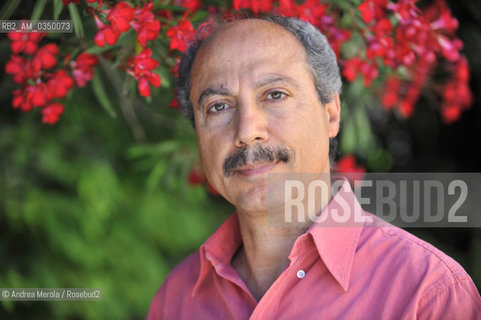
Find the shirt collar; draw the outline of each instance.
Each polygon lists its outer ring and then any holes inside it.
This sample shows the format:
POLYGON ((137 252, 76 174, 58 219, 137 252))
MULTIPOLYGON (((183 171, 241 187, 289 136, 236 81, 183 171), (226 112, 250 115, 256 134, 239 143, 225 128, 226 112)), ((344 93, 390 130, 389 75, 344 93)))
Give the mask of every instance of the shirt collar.
POLYGON ((217 230, 214 234, 212 234, 200 248, 200 252, 201 266, 199 276, 193 289, 192 296, 194 296, 203 280, 206 276, 212 264, 217 273, 220 273, 220 269, 224 268, 226 265, 230 265, 230 261, 242 242, 237 214, 235 211, 217 230))
MULTIPOLYGON (((344 290, 348 290, 352 266, 357 245, 363 224, 355 221, 354 216, 363 214, 362 209, 353 192, 348 181, 346 180, 306 233, 300 236, 296 241, 289 256, 290 259, 299 254, 299 250, 305 250, 305 237, 310 235, 320 257, 331 274, 344 290), (344 222, 336 222, 333 217, 337 215, 349 214, 349 219, 344 222)), ((219 275, 222 268, 230 264, 232 258, 242 242, 237 214, 233 213, 201 247, 200 252, 201 266, 199 275, 192 292, 193 297, 212 266, 219 275)))
POLYGON ((332 199, 328 205, 322 211, 314 223, 309 229, 307 233, 311 235, 320 257, 331 274, 342 287, 346 291, 347 291, 351 274, 352 266, 358 242, 364 223, 359 218, 365 215, 348 181, 345 180, 339 190, 332 199), (342 222, 336 221, 335 217, 339 216, 347 214, 349 218, 342 222))

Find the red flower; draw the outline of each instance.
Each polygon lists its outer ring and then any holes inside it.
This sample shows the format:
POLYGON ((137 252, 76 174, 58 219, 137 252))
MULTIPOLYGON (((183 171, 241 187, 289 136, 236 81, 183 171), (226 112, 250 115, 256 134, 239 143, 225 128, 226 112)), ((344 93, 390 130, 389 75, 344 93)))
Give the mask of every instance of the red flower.
POLYGON ((23 89, 17 89, 12 92, 14 96, 12 102, 13 108, 19 108, 23 111, 30 111, 34 107, 41 107, 45 105, 49 100, 48 96, 49 94, 47 86, 45 83, 40 82, 37 84, 28 86, 23 89))
POLYGON ((18 84, 22 84, 26 82, 30 77, 31 79, 32 73, 30 67, 31 64, 29 60, 22 57, 21 56, 11 55, 11 59, 6 63, 5 69, 6 73, 13 75, 13 81, 18 84))
POLYGON ((80 0, 62 0, 62 1, 64 5, 68 5, 70 3, 78 4, 80 0))
POLYGON ((64 107, 61 103, 55 102, 53 102, 47 106, 42 109, 42 116, 43 114, 42 121, 44 123, 53 124, 57 122, 59 118, 59 117, 64 111, 64 107))
POLYGON ((201 6, 201 1, 199 0, 175 0, 175 5, 178 5, 188 9, 188 11, 193 12, 197 11, 201 6))
POLYGON ((369 63, 359 58, 355 57, 345 61, 343 70, 342 72, 344 76, 348 81, 353 82, 356 78, 359 73, 363 75, 364 79, 364 86, 369 87, 372 81, 378 76, 378 72, 376 63, 369 64, 369 63))
POLYGON ((246 9, 251 9, 254 13, 265 12, 266 12, 272 9, 272 1, 270 0, 233 0, 233 6, 235 10, 246 9))
POLYGON ((33 107, 31 103, 27 100, 26 91, 27 90, 17 89, 13 91, 13 97, 12 104, 14 109, 19 108, 24 112, 32 110, 33 107))
POLYGON ((373 20, 378 21, 386 15, 385 11, 387 7, 388 0, 367 0, 358 5, 358 9, 361 13, 361 17, 366 24, 370 24, 373 20))
POLYGON ((99 30, 99 32, 95 35, 94 40, 97 45, 97 46, 102 47, 107 43, 109 45, 114 45, 117 41, 120 35, 120 33, 118 30, 114 30, 111 25, 104 25, 100 19, 94 13, 94 18, 96 22, 96 24, 99 30))
POLYGON ((146 47, 147 41, 155 40, 158 37, 160 29, 160 24, 158 20, 155 20, 154 14, 152 12, 154 3, 150 2, 140 9, 135 11, 136 20, 133 23, 133 27, 137 33, 137 39, 142 47, 146 47))
POLYGON ((453 73, 453 77, 444 88, 442 95, 444 100, 441 106, 441 111, 443 119, 447 124, 455 121, 461 116, 461 111, 470 107, 473 101, 472 93, 469 87, 469 67, 466 59, 463 56, 456 64, 453 73))
POLYGON ((77 85, 77 86, 81 87, 85 86, 87 82, 91 80, 93 76, 93 67, 98 64, 98 57, 92 54, 84 53, 80 54, 72 64, 72 70, 73 76, 77 85))
POLYGON ((127 31, 130 27, 130 21, 134 20, 135 15, 134 10, 128 3, 124 2, 120 2, 116 4, 116 5, 109 14, 107 19, 111 22, 112 27, 114 31, 123 32, 127 31))
POLYGON ((415 83, 413 83, 408 87, 406 96, 404 98, 401 102, 399 106, 399 114, 405 118, 409 117, 413 114, 414 110, 414 105, 418 99, 420 94, 420 90, 421 86, 415 83))
POLYGON ((463 57, 457 62, 455 70, 455 77, 458 81, 466 83, 469 83, 469 76, 470 78, 469 70, 469 66, 467 61, 465 57, 463 57))
POLYGON ((56 44, 47 44, 39 49, 36 54, 32 60, 32 66, 34 71, 37 72, 41 70, 41 69, 46 70, 54 67, 57 63, 55 56, 58 52, 58 48, 56 44))
POLYGON ((350 82, 352 82, 356 79, 358 67, 361 62, 361 58, 350 58, 349 60, 345 61, 342 71, 342 73, 346 79, 350 82))
POLYGON ((204 173, 194 168, 192 169, 191 169, 188 175, 187 180, 189 185, 200 185, 204 183, 205 182, 205 178, 204 173))
POLYGON ((336 168, 337 172, 341 173, 346 176, 345 177, 351 181, 357 180, 361 180, 365 174, 366 170, 365 168, 361 166, 356 164, 356 160, 355 156, 351 155, 347 155, 339 159, 336 164, 336 168))
POLYGON ((458 106, 454 105, 450 105, 452 106, 444 106, 446 107, 442 108, 441 113, 443 119, 445 123, 449 124, 458 120, 461 114, 461 110, 458 106))
POLYGON ((7 34, 11 41, 10 43, 10 47, 13 53, 19 53, 23 52, 27 54, 33 54, 38 48, 38 44, 41 40, 46 34, 44 33, 20 33, 14 32, 7 34))
MULTIPOLYGON (((161 83, 161 80, 158 74, 152 72, 153 69, 157 68, 159 63, 155 59, 151 58, 152 52, 150 48, 145 48, 139 55, 135 56, 132 62, 133 68, 133 75, 138 81, 138 87, 139 91, 142 96, 150 96, 151 94, 150 87, 149 83, 155 87, 159 87, 161 83)), ((128 72, 132 74, 132 71, 128 72)))
POLYGON ((297 5, 295 1, 293 0, 279 0, 279 13, 284 16, 291 17, 295 17, 297 13, 297 5))
POLYGON ((333 50, 338 58, 339 58, 342 44, 350 39, 351 35, 350 31, 346 29, 338 29, 333 27, 328 34, 328 40, 333 50))
POLYGON ((158 10, 155 12, 155 16, 162 18, 169 21, 173 19, 173 15, 172 11, 165 9, 160 9, 162 10, 158 10))
POLYGON ((365 23, 369 24, 373 19, 374 21, 374 13, 371 7, 372 5, 370 1, 365 1, 358 5, 358 9, 361 13, 361 16, 365 23))
POLYGON ((49 98, 49 93, 48 88, 46 84, 42 82, 40 82, 35 85, 33 85, 26 87, 25 92, 26 96, 25 100, 30 104, 35 107, 39 107, 43 106, 48 102, 49 98))
POLYGON ((399 93, 401 84, 400 80, 396 77, 390 77, 387 81, 384 89, 384 93, 382 99, 382 105, 384 109, 390 109, 397 105, 399 101, 399 93))
POLYGON ((74 81, 65 70, 58 70, 53 76, 47 83, 48 88, 49 92, 49 98, 53 99, 54 98, 62 98, 66 96, 68 92, 74 85, 74 81))
POLYGON ((120 35, 121 34, 117 32, 112 29, 111 26, 106 26, 97 33, 94 39, 94 40, 97 45, 97 46, 102 47, 107 43, 109 45, 114 45, 117 41, 120 35))
POLYGON ((172 50, 176 49, 182 52, 186 51, 188 47, 188 43, 194 39, 195 32, 193 26, 189 20, 183 20, 176 26, 171 28, 167 31, 167 35, 170 39, 170 49, 172 50))
POLYGON ((441 47, 441 51, 444 57, 449 61, 453 62, 459 60, 460 57, 459 50, 461 50, 463 46, 463 44, 460 39, 455 39, 451 42, 447 37, 443 36, 439 36, 439 43, 441 47))
POLYGON ((175 109, 179 109, 179 103, 177 97, 174 97, 174 98, 169 105, 169 108, 175 109))
POLYGON ((320 26, 321 21, 324 17, 327 10, 327 4, 323 4, 316 0, 306 0, 305 2, 297 7, 297 14, 299 19, 306 21, 316 26, 320 26))
POLYGON ((397 17, 401 23, 403 23, 410 20, 415 20, 418 18, 419 14, 419 9, 415 6, 415 1, 411 0, 400 0, 396 3, 394 3, 390 2, 387 6, 387 8, 394 11, 397 17))

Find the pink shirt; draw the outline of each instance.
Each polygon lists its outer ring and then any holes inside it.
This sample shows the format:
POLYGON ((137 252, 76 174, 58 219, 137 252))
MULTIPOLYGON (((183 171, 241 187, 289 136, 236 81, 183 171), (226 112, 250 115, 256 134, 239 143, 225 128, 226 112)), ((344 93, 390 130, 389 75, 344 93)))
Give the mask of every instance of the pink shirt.
MULTIPOLYGON (((231 265, 231 260, 242 241, 240 234, 237 215, 233 214, 197 251, 188 257, 171 272, 153 299, 146 319, 352 319, 481 319, 481 298, 470 277, 458 263, 434 247, 403 230, 372 216, 374 221, 351 227, 321 227, 314 225, 297 239, 289 255, 290 263, 258 303, 231 265)), ((345 184, 323 211, 340 206, 340 197, 356 209, 361 210, 349 185, 345 184)))

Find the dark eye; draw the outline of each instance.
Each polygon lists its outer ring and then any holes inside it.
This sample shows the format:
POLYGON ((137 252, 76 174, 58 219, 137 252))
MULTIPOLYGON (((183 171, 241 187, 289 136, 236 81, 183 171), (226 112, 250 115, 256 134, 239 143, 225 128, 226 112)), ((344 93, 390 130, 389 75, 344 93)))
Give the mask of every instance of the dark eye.
POLYGON ((286 94, 280 91, 274 91, 270 93, 267 96, 268 99, 277 100, 282 99, 285 95, 286 94))
POLYGON ((219 103, 215 103, 208 108, 207 112, 210 113, 214 113, 222 111, 227 108, 227 104, 223 102, 217 102, 219 103))

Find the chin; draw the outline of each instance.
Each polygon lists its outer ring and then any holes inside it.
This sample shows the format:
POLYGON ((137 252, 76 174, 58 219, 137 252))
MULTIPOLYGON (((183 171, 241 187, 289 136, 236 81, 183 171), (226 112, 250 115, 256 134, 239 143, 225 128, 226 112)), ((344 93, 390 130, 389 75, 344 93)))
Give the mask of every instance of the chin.
POLYGON ((264 185, 252 187, 238 196, 234 205, 239 209, 249 212, 267 211, 268 206, 267 205, 267 184, 262 184, 264 185))

